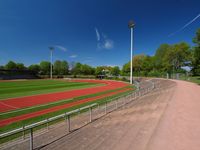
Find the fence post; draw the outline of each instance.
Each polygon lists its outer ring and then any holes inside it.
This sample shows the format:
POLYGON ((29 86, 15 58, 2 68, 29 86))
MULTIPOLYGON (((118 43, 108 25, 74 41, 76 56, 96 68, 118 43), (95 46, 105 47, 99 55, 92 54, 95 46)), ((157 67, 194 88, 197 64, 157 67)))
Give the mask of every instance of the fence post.
POLYGON ((70 119, 70 115, 67 115, 68 127, 68 132, 71 132, 70 119))
POLYGON ((90 122, 92 122, 92 107, 89 108, 90 116, 90 122))
POLYGON ((47 130, 49 130, 49 125, 48 118, 46 119, 47 121, 47 130))
POLYGON ((25 127, 23 124, 23 139, 25 139, 25 129, 24 131, 25 127))
POLYGON ((64 118, 67 124, 67 115, 65 111, 65 115, 64 118))
POLYGON ((30 132, 30 150, 33 150, 33 129, 31 127, 30 132))
POLYGON ((107 114, 107 100, 105 103, 105 114, 107 114))

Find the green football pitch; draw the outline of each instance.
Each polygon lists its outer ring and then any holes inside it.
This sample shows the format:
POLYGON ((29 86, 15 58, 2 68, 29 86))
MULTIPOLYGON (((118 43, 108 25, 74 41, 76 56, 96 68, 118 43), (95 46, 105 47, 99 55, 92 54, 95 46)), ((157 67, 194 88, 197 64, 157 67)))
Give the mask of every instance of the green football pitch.
POLYGON ((87 88, 89 87, 100 86, 104 84, 91 83, 81 82, 83 83, 77 82, 70 82, 66 80, 44 80, 40 79, 42 80, 32 80, 16 81, 0 82, 0 100, 17 97, 29 96, 33 95, 42 94, 48 93, 65 91, 69 90, 87 88))

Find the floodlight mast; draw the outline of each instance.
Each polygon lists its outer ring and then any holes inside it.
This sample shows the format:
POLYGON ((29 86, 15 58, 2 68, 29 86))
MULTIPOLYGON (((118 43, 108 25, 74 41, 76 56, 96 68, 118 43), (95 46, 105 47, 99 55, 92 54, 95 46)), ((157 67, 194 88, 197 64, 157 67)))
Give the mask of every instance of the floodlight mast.
POLYGON ((133 65, 132 67, 133 63, 133 30, 135 26, 135 25, 134 21, 130 20, 128 24, 128 26, 131 30, 131 54, 130 58, 131 56, 130 67, 130 84, 133 84, 133 65))
POLYGON ((53 53, 54 47, 49 47, 50 51, 50 62, 51 60, 50 68, 50 77, 52 80, 52 76, 53 66, 53 53))

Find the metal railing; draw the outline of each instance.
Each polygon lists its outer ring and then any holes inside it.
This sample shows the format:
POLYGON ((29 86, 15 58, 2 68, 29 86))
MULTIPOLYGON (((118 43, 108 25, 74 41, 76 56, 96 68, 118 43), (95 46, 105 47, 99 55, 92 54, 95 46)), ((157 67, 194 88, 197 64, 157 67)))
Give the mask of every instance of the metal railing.
POLYGON ((0 134, 0 139, 6 138, 10 136, 12 136, 19 133, 23 133, 23 139, 25 139, 25 131, 29 131, 29 146, 30 150, 33 150, 33 141, 34 143, 33 129, 40 126, 45 125, 47 126, 47 129, 49 129, 50 123, 57 120, 62 119, 66 120, 68 129, 67 129, 69 133, 72 131, 71 128, 71 117, 72 117, 78 113, 83 112, 89 111, 89 115, 88 120, 90 124, 93 120, 93 116, 95 112, 100 113, 96 111, 98 110, 100 106, 102 107, 103 115, 105 115, 110 112, 115 110, 129 103, 137 98, 142 96, 145 95, 151 91, 156 87, 154 82, 148 82, 151 83, 147 86, 143 88, 139 88, 138 90, 132 92, 127 95, 124 96, 124 95, 110 99, 101 103, 95 103, 78 109, 68 112, 66 112, 60 115, 43 120, 39 122, 34 123, 30 125, 24 126, 20 128, 4 133, 0 134))

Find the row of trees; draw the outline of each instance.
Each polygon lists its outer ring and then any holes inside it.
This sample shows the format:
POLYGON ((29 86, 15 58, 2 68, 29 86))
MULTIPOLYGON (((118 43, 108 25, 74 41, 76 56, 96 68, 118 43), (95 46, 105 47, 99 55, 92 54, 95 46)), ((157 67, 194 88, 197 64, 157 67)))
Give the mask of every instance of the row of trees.
MULTIPOLYGON (((150 56, 142 54, 133 56, 133 69, 134 75, 143 76, 160 76, 163 74, 175 72, 185 72, 182 68, 184 66, 188 66, 193 69, 191 70, 194 75, 200 75, 200 30, 199 28, 193 40, 195 46, 191 47, 188 43, 182 42, 175 44, 161 44, 157 50, 154 56, 150 56)), ((86 64, 77 63, 73 62, 69 64, 67 61, 56 60, 53 65, 53 75, 69 75, 67 74, 75 75, 105 75, 109 76, 128 75, 130 74, 130 62, 124 64, 121 70, 118 66, 110 67, 112 66, 103 66, 93 67, 86 64)), ((38 74, 45 75, 49 75, 50 71, 50 62, 46 61, 43 61, 38 64, 34 64, 27 67, 21 63, 17 63, 10 61, 4 66, 0 66, 0 69, 4 69, 13 70, 11 69, 20 70, 29 70, 38 74)))
MULTIPOLYGON (((190 48, 188 44, 184 42, 182 42, 180 43, 171 45, 167 44, 162 44, 157 50, 155 55, 154 56, 150 56, 142 54, 138 55, 135 55, 133 59, 133 66, 134 72, 140 75, 147 76, 159 76, 163 73, 169 72, 168 73, 184 71, 181 67, 187 65, 186 63, 188 63, 191 59, 191 52, 190 48)), ((129 62, 123 66, 122 71, 125 75, 129 74, 130 70, 130 62, 129 62)))
MULTIPOLYGON (((120 68, 117 66, 114 67, 106 66, 93 67, 86 64, 82 64, 79 62, 75 63, 75 62, 70 63, 70 64, 66 61, 64 61, 56 60, 53 65, 53 74, 56 75, 103 75, 118 76, 120 73, 120 68)), ((38 64, 33 64, 27 67, 22 63, 15 63, 14 61, 10 61, 4 66, 0 66, 0 69, 15 70, 28 70, 37 74, 42 75, 49 75, 50 73, 50 67, 51 63, 48 61, 42 61, 38 64)))
MULTIPOLYGON (((184 72, 186 71, 181 68, 188 65, 188 69, 190 68, 193 75, 200 75, 200 30, 199 28, 193 40, 194 44, 195 44, 194 47, 190 47, 190 45, 184 42, 182 42, 175 44, 161 44, 157 50, 154 56, 149 56, 142 54, 133 56, 133 70, 135 74, 137 74, 147 76, 162 76, 160 75, 167 73, 180 72, 184 72)), ((122 69, 122 74, 127 75, 129 75, 130 71, 130 62, 129 62, 125 64, 124 65, 122 69)))

